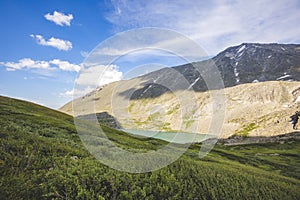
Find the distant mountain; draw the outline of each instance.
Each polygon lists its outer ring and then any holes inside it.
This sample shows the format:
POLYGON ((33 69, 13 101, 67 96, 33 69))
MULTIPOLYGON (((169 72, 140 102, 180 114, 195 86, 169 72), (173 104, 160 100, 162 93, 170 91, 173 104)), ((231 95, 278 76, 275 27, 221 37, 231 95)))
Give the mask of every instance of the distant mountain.
MULTIPOLYGON (((161 69, 130 80, 124 80, 106 85, 74 101, 76 111, 75 115, 86 115, 94 112, 99 113, 106 112, 117 120, 123 128, 168 131, 195 131, 196 124, 200 121, 201 125, 196 128, 198 133, 208 133, 212 113, 211 108, 212 103, 208 89, 200 71, 208 69, 213 65, 217 66, 224 82, 226 98, 226 115, 222 130, 222 137, 226 138, 233 135, 256 136, 269 136, 283 134, 293 131, 289 123, 289 116, 300 109, 300 45, 290 44, 251 44, 245 43, 238 46, 228 48, 209 60, 168 68, 161 69), (193 94, 197 100, 187 113, 185 117, 181 116, 182 103, 178 101, 177 97, 182 95, 182 90, 186 91, 189 95, 193 94), (91 101, 94 110, 90 110, 91 101)), ((71 114, 73 113, 71 102, 62 107, 61 111, 71 114)), ((221 89, 220 85, 213 84, 212 89, 221 89)))
POLYGON ((291 80, 300 81, 300 45, 292 44, 271 44, 245 43, 238 46, 228 48, 213 58, 213 60, 221 72, 226 87, 246 83, 282 80, 293 81, 291 80))
MULTIPOLYGON (((166 68, 141 76, 141 78, 144 82, 144 87, 134 92, 130 99, 149 98, 156 97, 168 91, 171 87, 172 90, 187 89, 182 81, 187 81, 193 89, 195 91, 206 91, 207 87, 203 77, 199 74, 204 74, 203 69, 205 70, 215 65, 221 74, 225 87, 229 87, 246 83, 272 81, 280 80, 287 81, 300 81, 300 44, 270 44, 244 43, 238 46, 230 47, 220 53, 211 59, 199 62, 187 64, 170 68, 166 68), (178 72, 184 76, 184 80, 174 79, 174 77, 178 77, 178 72), (160 86, 165 84, 167 87, 160 86), (179 80, 183 83, 178 83, 179 80)), ((219 89, 218 85, 210 89, 219 89)))

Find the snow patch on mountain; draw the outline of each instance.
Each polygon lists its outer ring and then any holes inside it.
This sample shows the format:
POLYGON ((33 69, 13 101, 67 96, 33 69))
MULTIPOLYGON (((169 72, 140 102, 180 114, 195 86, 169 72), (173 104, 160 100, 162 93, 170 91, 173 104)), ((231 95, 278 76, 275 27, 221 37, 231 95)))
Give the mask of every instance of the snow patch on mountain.
POLYGON ((238 53, 242 52, 246 47, 245 45, 244 45, 240 47, 237 52, 238 53))
POLYGON ((144 95, 152 86, 153 85, 149 85, 148 88, 146 88, 143 92, 144 95))
POLYGON ((291 77, 291 75, 285 75, 283 76, 282 76, 276 79, 277 80, 281 80, 291 77))
POLYGON ((199 82, 200 77, 199 77, 187 88, 190 89, 197 83, 198 80, 199 82))
POLYGON ((225 57, 229 57, 230 59, 234 59, 234 54, 232 53, 226 52, 225 57))

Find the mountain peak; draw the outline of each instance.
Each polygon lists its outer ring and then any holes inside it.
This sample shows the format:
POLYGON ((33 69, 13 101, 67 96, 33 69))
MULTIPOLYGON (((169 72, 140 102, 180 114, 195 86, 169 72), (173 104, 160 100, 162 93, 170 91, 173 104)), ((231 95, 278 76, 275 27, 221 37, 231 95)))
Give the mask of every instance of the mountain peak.
POLYGON ((295 80, 300 81, 300 75, 299 65, 300 61, 300 44, 282 44, 272 43, 268 44, 252 43, 243 43, 239 45, 227 48, 212 59, 222 74, 225 86, 232 86, 245 83, 280 80, 286 80, 291 81, 295 80))
POLYGON ((254 50, 260 49, 269 50, 269 51, 285 53, 290 52, 299 52, 300 48, 300 45, 298 44, 287 44, 269 43, 242 43, 242 44, 235 46, 230 47, 225 49, 224 51, 220 52, 217 56, 221 55, 227 52, 234 53, 239 53, 243 51, 249 51, 254 53, 256 51, 254 50))

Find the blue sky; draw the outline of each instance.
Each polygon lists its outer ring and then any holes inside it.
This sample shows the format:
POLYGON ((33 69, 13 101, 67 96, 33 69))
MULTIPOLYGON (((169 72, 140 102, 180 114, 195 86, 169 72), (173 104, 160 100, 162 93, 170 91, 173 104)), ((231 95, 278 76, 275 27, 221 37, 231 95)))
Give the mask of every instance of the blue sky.
MULTIPOLYGON (((172 1, 104 0, 68 0, 29 0, 25 1, 19 0, 0 0, 0 24, 1 28, 0 47, 0 94, 32 101, 53 108, 58 108, 68 101, 72 99, 72 90, 79 70, 87 55, 100 43, 120 32, 136 28, 151 27, 165 28, 177 31, 185 35, 195 41, 206 51, 209 56, 214 55, 229 46, 237 45, 244 42, 257 42, 300 43, 300 29, 299 25, 300 17, 300 4, 298 0, 286 0, 239 1, 227 0, 199 1, 188 0, 184 1, 172 1)), ((104 83, 121 79, 137 64, 141 65, 145 60, 138 62, 124 59, 109 69, 110 73, 104 83)), ((184 61, 176 59, 160 60, 156 57, 152 61, 170 66, 178 64, 184 61)))

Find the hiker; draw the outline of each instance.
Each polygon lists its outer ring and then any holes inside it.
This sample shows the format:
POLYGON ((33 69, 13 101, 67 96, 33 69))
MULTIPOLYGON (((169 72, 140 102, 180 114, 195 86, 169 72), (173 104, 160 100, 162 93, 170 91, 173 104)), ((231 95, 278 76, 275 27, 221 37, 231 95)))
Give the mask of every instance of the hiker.
POLYGON ((291 121, 290 121, 293 125, 293 129, 296 129, 296 125, 297 125, 300 113, 300 112, 296 111, 298 112, 294 112, 296 113, 290 117, 291 119, 291 121))

